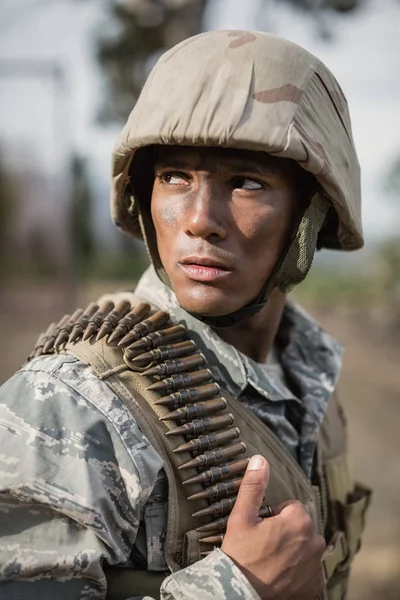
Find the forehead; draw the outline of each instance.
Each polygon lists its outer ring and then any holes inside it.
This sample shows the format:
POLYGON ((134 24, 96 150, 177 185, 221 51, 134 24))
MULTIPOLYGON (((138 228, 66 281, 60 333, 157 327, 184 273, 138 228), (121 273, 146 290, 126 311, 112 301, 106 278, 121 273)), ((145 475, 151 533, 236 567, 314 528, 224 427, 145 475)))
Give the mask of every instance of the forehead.
POLYGON ((219 171, 246 171, 263 174, 273 174, 291 178, 300 168, 293 160, 275 157, 265 152, 229 148, 209 147, 171 146, 161 146, 157 147, 156 166, 162 166, 203 170, 212 172, 219 171))

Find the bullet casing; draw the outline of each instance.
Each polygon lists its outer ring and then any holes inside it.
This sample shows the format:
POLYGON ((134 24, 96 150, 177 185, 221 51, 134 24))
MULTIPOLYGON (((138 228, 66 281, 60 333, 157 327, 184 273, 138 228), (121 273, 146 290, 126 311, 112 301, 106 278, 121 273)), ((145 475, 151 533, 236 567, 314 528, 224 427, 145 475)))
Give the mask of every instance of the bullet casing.
POLYGON ((119 321, 114 330, 110 335, 109 340, 110 343, 117 340, 121 338, 131 331, 131 330, 139 321, 143 319, 149 314, 150 310, 150 306, 146 303, 141 303, 133 308, 121 319, 119 321))
POLYGON ((68 342, 71 343, 75 342, 82 334, 87 325, 89 320, 96 312, 100 308, 97 304, 92 302, 88 306, 83 313, 75 323, 68 338, 68 342))
POLYGON ((147 376, 154 376, 165 377, 190 369, 204 365, 205 361, 205 356, 199 353, 194 355, 174 360, 166 360, 165 362, 145 370, 143 374, 147 376))
POLYGON ((83 334, 83 340, 86 340, 93 336, 99 329, 103 321, 108 314, 112 311, 114 307, 114 302, 108 301, 103 303, 89 320, 87 325, 83 334))
POLYGON ((207 485, 211 483, 216 483, 243 472, 246 470, 249 460, 250 459, 246 458, 223 465, 211 467, 211 468, 203 472, 184 481, 183 485, 202 483, 203 485, 207 485))
POLYGON ((166 432, 166 436, 186 434, 191 435, 198 435, 210 431, 218 430, 232 425, 234 418, 231 412, 223 415, 219 415, 212 417, 207 417, 200 419, 196 419, 190 422, 175 428, 166 432))
POLYGON ((208 516, 223 516, 231 512, 235 504, 237 496, 230 498, 226 498, 219 501, 210 505, 210 506, 195 513, 191 516, 197 517, 208 516))
POLYGON ((235 456, 246 451, 246 446, 244 442, 239 442, 225 447, 207 451, 201 454, 180 466, 178 468, 181 470, 185 470, 191 468, 197 468, 210 467, 235 456))
POLYGON ((224 431, 202 435, 183 444, 174 450, 174 453, 188 452, 201 452, 212 448, 230 441, 238 437, 240 433, 239 429, 235 426, 224 431))
POLYGON ((159 419, 162 420, 190 420, 223 410, 227 405, 227 401, 223 398, 216 398, 218 399, 209 400, 204 402, 200 402, 196 404, 191 404, 173 411, 167 415, 159 419))
POLYGON ((206 399, 214 396, 218 394, 220 390, 219 384, 211 383, 203 386, 195 387, 182 390, 163 397, 155 402, 156 405, 161 405, 170 406, 174 408, 178 408, 192 402, 206 399))
POLYGON ((191 385, 195 385, 209 381, 212 376, 210 369, 204 369, 198 371, 173 375, 172 377, 153 383, 146 389, 153 391, 164 393, 171 392, 191 385))
POLYGON ((184 340, 187 336, 187 333, 185 329, 181 324, 157 331, 151 332, 146 336, 132 343, 129 347, 129 349, 148 351, 156 348, 164 344, 168 344, 172 342, 184 340))
POLYGON ((166 323, 169 319, 169 314, 164 311, 159 311, 142 321, 136 324, 131 331, 122 338, 118 343, 118 345, 129 345, 141 338, 147 335, 155 329, 160 326, 166 323))
POLYGON ((132 358, 132 363, 139 366, 143 366, 150 363, 159 362, 162 360, 178 358, 189 355, 196 350, 196 345, 191 339, 171 345, 161 346, 157 348, 143 353, 136 357, 132 358))
POLYGON ((126 300, 121 300, 108 314, 103 321, 99 329, 96 337, 96 341, 98 341, 113 331, 117 325, 120 319, 124 317, 126 313, 130 310, 131 306, 130 302, 126 300))

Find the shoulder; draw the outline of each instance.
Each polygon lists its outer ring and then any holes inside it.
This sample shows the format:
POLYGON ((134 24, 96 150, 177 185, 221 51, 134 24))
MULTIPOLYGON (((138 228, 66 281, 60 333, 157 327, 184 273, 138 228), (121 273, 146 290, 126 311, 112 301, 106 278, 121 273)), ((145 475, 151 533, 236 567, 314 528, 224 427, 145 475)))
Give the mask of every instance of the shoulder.
POLYGON ((7 437, 11 460, 19 462, 26 454, 39 456, 47 465, 49 461, 67 460, 83 473, 93 468, 94 463, 109 482, 123 473, 132 494, 132 501, 144 503, 151 492, 162 464, 160 457, 139 429, 134 418, 122 402, 104 382, 100 381, 84 363, 69 355, 40 356, 25 366, 0 388, 0 418, 7 426, 1 435, 7 437))

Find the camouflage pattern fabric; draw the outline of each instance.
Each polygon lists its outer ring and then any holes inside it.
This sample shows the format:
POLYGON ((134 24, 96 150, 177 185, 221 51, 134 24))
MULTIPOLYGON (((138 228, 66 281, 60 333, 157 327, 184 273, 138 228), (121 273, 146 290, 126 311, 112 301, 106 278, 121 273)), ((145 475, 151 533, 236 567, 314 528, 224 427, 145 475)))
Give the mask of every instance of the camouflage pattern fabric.
POLYGON ((113 175, 111 195, 111 209, 114 220, 120 228, 130 234, 145 238, 152 258, 160 277, 166 277, 158 257, 146 204, 133 197, 129 184, 131 163, 137 149, 154 144, 189 146, 215 146, 267 152, 273 155, 294 160, 303 168, 315 176, 332 208, 321 243, 326 247, 354 250, 362 246, 360 169, 353 140, 349 112, 345 96, 334 76, 320 60, 296 44, 268 33, 257 31, 209 31, 185 40, 162 55, 149 76, 123 130, 113 154, 113 175), (184 73, 185 93, 182 93, 182 77, 184 73))
MULTIPOLYGON (((20 370, 0 389, 0 596, 12 600, 40 598, 46 600, 105 599, 106 583, 102 564, 166 571, 162 545, 165 538, 167 509, 167 484, 161 460, 118 397, 82 363, 70 355, 40 356, 20 370)), ((274 366, 257 364, 224 342, 210 329, 189 316, 179 307, 173 294, 149 269, 139 284, 136 294, 169 311, 176 320, 187 324, 193 338, 208 355, 216 379, 222 382, 269 426, 310 476, 317 433, 340 369, 340 348, 299 308, 289 303, 286 307, 282 324, 289 339, 280 359, 287 377, 299 392, 295 397, 285 384, 285 377, 276 376, 274 366), (298 412, 300 426, 295 428, 287 410, 292 404, 298 412)), ((257 599, 257 595, 242 573, 226 555, 217 548, 206 558, 166 578, 161 591, 161 600, 228 599, 257 599)))

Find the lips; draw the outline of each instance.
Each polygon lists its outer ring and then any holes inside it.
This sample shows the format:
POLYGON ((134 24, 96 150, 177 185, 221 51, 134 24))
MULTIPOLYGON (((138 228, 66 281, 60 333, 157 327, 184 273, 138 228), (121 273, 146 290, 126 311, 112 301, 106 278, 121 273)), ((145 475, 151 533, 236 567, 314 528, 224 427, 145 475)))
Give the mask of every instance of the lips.
POLYGON ((230 277, 232 273, 232 268, 225 262, 209 257, 192 256, 190 257, 186 257, 179 262, 179 266, 190 280, 207 284, 215 284, 219 281, 230 277))
POLYGON ((180 264, 189 266, 190 265, 201 267, 206 267, 215 269, 229 271, 233 268, 225 262, 209 257, 189 256, 191 257, 186 257, 180 261, 180 264))

